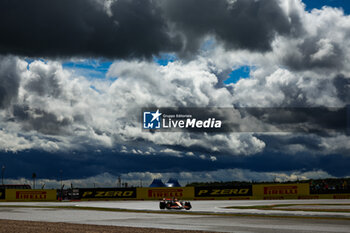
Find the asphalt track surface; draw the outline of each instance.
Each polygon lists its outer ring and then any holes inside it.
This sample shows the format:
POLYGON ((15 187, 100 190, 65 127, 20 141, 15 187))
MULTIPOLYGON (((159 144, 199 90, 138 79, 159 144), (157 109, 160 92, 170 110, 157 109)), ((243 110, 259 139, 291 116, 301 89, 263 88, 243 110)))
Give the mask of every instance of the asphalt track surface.
POLYGON ((159 211, 159 202, 155 201, 110 201, 88 202, 20 202, 0 203, 0 219, 37 221, 58 222, 105 225, 143 227, 170 229, 197 230, 227 232, 281 232, 285 233, 302 232, 350 232, 350 200, 303 200, 243 201, 192 201, 193 210, 187 211, 171 211, 169 210, 159 211), (282 204, 296 204, 299 206, 294 206, 292 211, 285 210, 291 206, 283 207, 285 209, 264 210, 251 208, 245 209, 228 209, 222 207, 234 207, 266 205, 279 205, 282 204), (51 208, 55 206, 65 207, 92 208, 92 210, 78 209, 51 208), (339 211, 335 212, 327 212, 327 209, 332 210, 344 210, 344 212, 339 211), (116 209, 126 209, 130 211, 113 211, 116 209), (101 210, 93 210, 93 208, 104 208, 101 210), (180 214, 182 213, 192 213, 190 214, 180 214))

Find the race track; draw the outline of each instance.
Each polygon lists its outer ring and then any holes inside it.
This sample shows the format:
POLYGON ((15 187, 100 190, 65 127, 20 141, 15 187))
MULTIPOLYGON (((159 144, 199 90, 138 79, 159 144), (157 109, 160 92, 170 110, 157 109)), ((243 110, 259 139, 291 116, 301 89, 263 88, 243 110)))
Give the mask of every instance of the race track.
POLYGON ((350 200, 300 200, 244 201, 191 201, 193 209, 189 211, 181 210, 182 211, 159 210, 158 201, 110 201, 88 202, 0 202, 0 219, 40 221, 106 225, 145 227, 171 229, 204 230, 208 231, 231 232, 344 232, 350 232, 350 200), (276 208, 266 210, 257 208, 255 206, 268 206, 276 204, 276 208), (59 208, 52 208, 56 206, 63 207, 70 207, 73 209, 59 208), (114 211, 126 208, 129 211, 114 211), (231 209, 222 207, 236 207, 231 209), (102 208, 97 211, 93 208, 102 208), (186 213, 184 214, 171 214, 173 213, 186 213), (86 209, 75 209, 77 208, 88 208, 86 209))

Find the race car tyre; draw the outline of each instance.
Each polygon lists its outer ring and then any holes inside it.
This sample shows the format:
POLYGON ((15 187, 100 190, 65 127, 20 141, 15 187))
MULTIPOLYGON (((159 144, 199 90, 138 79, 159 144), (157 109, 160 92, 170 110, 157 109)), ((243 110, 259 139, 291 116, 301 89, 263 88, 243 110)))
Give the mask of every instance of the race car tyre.
POLYGON ((166 203, 164 202, 160 202, 159 205, 160 209, 165 209, 166 205, 166 203))
POLYGON ((187 210, 191 209, 192 207, 190 202, 185 202, 184 208, 187 210))

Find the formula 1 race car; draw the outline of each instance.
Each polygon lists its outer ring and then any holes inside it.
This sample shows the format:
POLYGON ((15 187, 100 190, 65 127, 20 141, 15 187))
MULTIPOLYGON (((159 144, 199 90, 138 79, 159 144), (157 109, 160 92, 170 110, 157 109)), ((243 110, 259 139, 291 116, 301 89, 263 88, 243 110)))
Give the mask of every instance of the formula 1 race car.
POLYGON ((159 204, 160 209, 177 209, 177 210, 181 209, 190 210, 192 207, 190 202, 188 201, 184 201, 186 202, 179 201, 175 199, 163 199, 159 204))

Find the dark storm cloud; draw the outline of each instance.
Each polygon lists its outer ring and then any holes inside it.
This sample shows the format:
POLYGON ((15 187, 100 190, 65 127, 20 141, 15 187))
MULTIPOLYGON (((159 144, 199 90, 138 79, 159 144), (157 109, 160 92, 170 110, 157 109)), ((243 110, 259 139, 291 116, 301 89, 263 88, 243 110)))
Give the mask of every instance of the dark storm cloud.
MULTIPOLYGON (((315 151, 313 152, 321 151, 325 148, 322 145, 322 140, 321 138, 314 135, 309 135, 300 133, 298 134, 293 134, 293 136, 289 136, 277 135, 279 136, 271 135, 257 135, 257 139, 258 138, 266 142, 265 154, 266 153, 272 153, 278 151, 283 151, 286 146, 298 145, 302 145, 303 146, 310 151, 315 151)), ((293 153, 293 150, 288 152, 293 153)))
POLYGON ((0 54, 12 54, 36 57, 56 57, 85 56, 116 58, 149 57, 160 52, 183 52, 187 53, 197 51, 205 35, 214 35, 228 47, 265 51, 270 49, 270 44, 276 34, 288 34, 298 25, 298 21, 293 17, 285 15, 276 0, 238 0, 233 3, 222 0, 171 0, 163 1, 141 0, 119 0, 112 3, 108 12, 102 7, 103 0, 61 0, 57 1, 35 0, 2 0, 0 4, 0 54))
POLYGON ((186 39, 186 50, 196 50, 202 37, 206 35, 214 35, 218 39, 224 42, 225 46, 230 47, 261 51, 266 51, 272 48, 270 44, 276 34, 288 34, 296 30, 299 26, 299 22, 295 16, 291 17, 291 22, 286 14, 281 9, 276 0, 261 0, 259 1, 253 0, 221 1, 213 0, 170 0, 164 2, 165 13, 170 21, 174 23, 179 31, 183 32, 186 39))
POLYGON ((20 80, 20 76, 17 65, 17 61, 16 58, 10 57, 1 57, 0 55, 0 109, 3 108, 7 107, 17 98, 20 80))
MULTIPOLYGON (((323 135, 333 132, 347 133, 347 119, 348 115, 346 107, 340 108, 312 107, 289 107, 287 108, 238 108, 242 117, 248 116, 252 116, 259 120, 262 124, 266 124, 266 131, 262 130, 261 132, 294 132, 313 133, 323 135), (273 126, 277 128, 272 129, 268 126, 273 126)), ((248 127, 252 124, 248 121, 245 126, 246 129, 251 130, 250 132, 256 132, 253 127, 248 127)))
POLYGON ((62 90, 59 84, 59 80, 56 73, 45 74, 45 73, 38 72, 35 74, 37 74, 32 80, 28 81, 24 88, 28 90, 28 91, 33 92, 40 96, 51 96, 57 98, 61 94, 62 90))
POLYGON ((350 78, 345 76, 341 74, 340 74, 336 76, 333 81, 334 86, 336 87, 337 93, 338 98, 342 100, 345 103, 350 103, 350 78))
POLYGON ((104 172, 107 172, 115 176, 131 172, 178 172, 182 171, 191 172, 215 171, 219 169, 230 169, 234 168, 243 169, 260 172, 274 172, 302 170, 307 171, 322 170, 327 172, 331 175, 340 177, 349 175, 348 165, 350 161, 350 157, 335 154, 323 156, 315 156, 301 153, 293 155, 269 152, 264 154, 258 154, 247 157, 235 157, 229 156, 215 160, 215 165, 210 161, 192 157, 180 158, 169 156, 132 156, 128 154, 120 154, 109 151, 82 153, 75 153, 74 155, 62 153, 50 153, 41 151, 32 150, 17 152, 16 157, 11 153, 0 152, 3 164, 6 164, 6 178, 15 178, 26 177, 30 179, 32 173, 35 172, 42 177, 53 179, 59 178, 61 169, 63 172, 63 179, 78 179, 98 175, 104 172))
POLYGON ((145 156, 113 153, 110 151, 94 152, 91 149, 89 153, 75 153, 73 157, 70 153, 49 153, 42 151, 31 150, 19 152, 16 157, 11 153, 0 152, 0 157, 4 159, 2 161, 6 166, 7 178, 12 178, 25 177, 29 175, 34 171, 46 178, 55 178, 59 174, 59 170, 63 170, 64 176, 70 179, 94 176, 106 172, 116 176, 122 173, 135 172, 167 172, 172 171, 176 172, 183 171, 200 171, 210 166, 211 162, 200 159, 192 158, 183 159, 172 156, 145 156), (20 171, 15 168, 21 167, 20 171))
POLYGON ((59 117, 52 113, 47 112, 43 110, 37 109, 31 109, 27 106, 23 105, 15 105, 13 108, 13 115, 15 120, 22 123, 21 124, 24 130, 28 131, 35 130, 44 134, 53 135, 59 135, 64 132, 67 127, 73 123, 71 120, 65 117, 61 120, 59 117))
POLYGON ((298 45, 296 49, 297 53, 294 51, 289 51, 284 58, 283 61, 287 66, 294 70, 302 71, 306 70, 315 69, 329 69, 333 70, 342 68, 343 66, 344 57, 342 45, 336 43, 331 41, 323 40, 317 37, 312 37, 310 38, 306 38, 302 43, 298 45))
POLYGON ((117 57, 121 58, 130 57, 148 57, 160 51, 176 50, 176 46, 167 32, 167 27, 159 8, 152 1, 142 0, 118 0, 111 7, 112 15, 110 16, 104 11, 102 5, 92 0, 61 0, 57 1, 35 0, 22 1, 18 0, 5 0, 0 2, 0 54, 15 54, 29 56, 49 57, 56 56, 88 56, 117 57))

